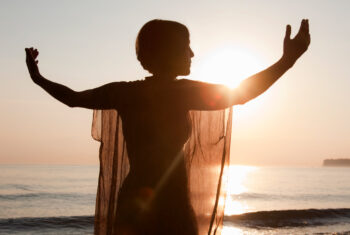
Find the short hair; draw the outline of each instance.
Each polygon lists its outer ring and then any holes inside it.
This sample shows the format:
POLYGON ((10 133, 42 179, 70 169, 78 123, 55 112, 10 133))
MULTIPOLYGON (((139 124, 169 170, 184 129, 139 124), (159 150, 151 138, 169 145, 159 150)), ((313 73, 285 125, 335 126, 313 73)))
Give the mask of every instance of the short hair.
POLYGON ((140 62, 143 68, 153 74, 161 65, 164 60, 168 59, 167 54, 173 50, 179 42, 179 37, 189 38, 189 32, 186 26, 180 23, 173 21, 156 19, 148 22, 141 28, 138 34, 136 41, 136 50, 137 58, 140 62))

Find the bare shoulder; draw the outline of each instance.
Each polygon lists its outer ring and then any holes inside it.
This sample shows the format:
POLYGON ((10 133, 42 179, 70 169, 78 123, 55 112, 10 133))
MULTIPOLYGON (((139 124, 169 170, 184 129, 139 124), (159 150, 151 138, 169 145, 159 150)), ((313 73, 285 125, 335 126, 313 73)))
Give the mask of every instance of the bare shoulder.
POLYGON ((135 80, 137 81, 120 81, 108 83, 100 87, 101 89, 102 87, 101 92, 105 92, 110 95, 113 96, 123 96, 127 94, 133 93, 137 93, 139 89, 143 87, 143 81, 139 80, 135 80))
POLYGON ((213 84, 204 82, 196 80, 186 79, 178 79, 177 82, 178 85, 182 87, 191 87, 193 88, 198 87, 202 87, 206 86, 215 85, 213 84))
POLYGON ((109 87, 110 88, 119 89, 123 89, 134 88, 141 85, 143 81, 139 80, 135 80, 137 81, 122 81, 112 82, 105 85, 109 87))
POLYGON ((185 88, 200 89, 198 90, 205 89, 203 90, 212 89, 223 89, 227 88, 225 85, 212 83, 195 80, 185 79, 178 79, 179 87, 185 88))

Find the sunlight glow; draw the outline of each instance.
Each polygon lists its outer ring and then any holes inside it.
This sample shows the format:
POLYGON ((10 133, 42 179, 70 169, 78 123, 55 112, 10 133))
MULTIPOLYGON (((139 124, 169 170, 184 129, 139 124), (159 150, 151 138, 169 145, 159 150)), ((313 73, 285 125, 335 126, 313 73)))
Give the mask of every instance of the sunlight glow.
POLYGON ((228 215, 241 214, 246 212, 248 208, 247 205, 245 205, 239 202, 232 199, 232 195, 236 195, 241 194, 247 191, 247 189, 244 185, 244 182, 248 174, 249 173, 257 169, 257 167, 250 166, 236 165, 232 165, 229 167, 228 174, 228 179, 227 194, 225 206, 225 214, 228 215))
POLYGON ((246 213, 249 208, 248 207, 248 206, 243 204, 243 203, 236 201, 234 201, 229 194, 226 200, 225 209, 225 215, 237 215, 241 214, 246 213))
POLYGON ((222 47, 209 54, 208 56, 204 58, 202 63, 192 69, 194 79, 206 82, 214 83, 223 84, 231 88, 237 87, 241 81, 257 72, 258 72, 262 69, 263 65, 260 59, 252 52, 248 49, 241 47, 231 45, 222 47))
POLYGON ((232 195, 233 194, 237 195, 247 191, 247 190, 244 186, 244 181, 248 173, 256 169, 256 167, 251 166, 235 165, 231 165, 229 168, 229 180, 228 193, 232 195))
POLYGON ((244 234, 242 229, 237 228, 229 226, 224 226, 222 230, 222 233, 220 234, 225 235, 239 235, 244 234))

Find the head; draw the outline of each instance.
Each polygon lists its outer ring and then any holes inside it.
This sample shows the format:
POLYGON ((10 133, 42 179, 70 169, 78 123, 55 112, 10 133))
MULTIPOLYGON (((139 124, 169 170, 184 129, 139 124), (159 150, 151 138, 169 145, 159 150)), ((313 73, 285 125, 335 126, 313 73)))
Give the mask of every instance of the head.
POLYGON ((188 75, 190 72, 191 59, 194 55, 190 47, 189 31, 184 25, 174 21, 160 20, 156 19, 148 22, 141 28, 137 37, 136 44, 136 51, 137 57, 144 69, 148 70, 152 74, 161 77, 163 76, 168 77, 175 77, 179 75, 188 75))

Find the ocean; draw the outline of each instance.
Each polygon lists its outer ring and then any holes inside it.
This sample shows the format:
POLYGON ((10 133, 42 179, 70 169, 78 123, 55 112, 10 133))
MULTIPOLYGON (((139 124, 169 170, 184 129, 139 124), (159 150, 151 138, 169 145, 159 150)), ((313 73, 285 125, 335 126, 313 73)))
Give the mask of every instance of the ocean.
MULTIPOLYGON (((232 165, 229 171, 229 190, 226 205, 223 235, 234 234, 350 234, 350 168, 332 167, 257 167, 232 165)), ((93 219, 99 166, 36 165, 0 165, 0 234, 93 234, 93 219)))

